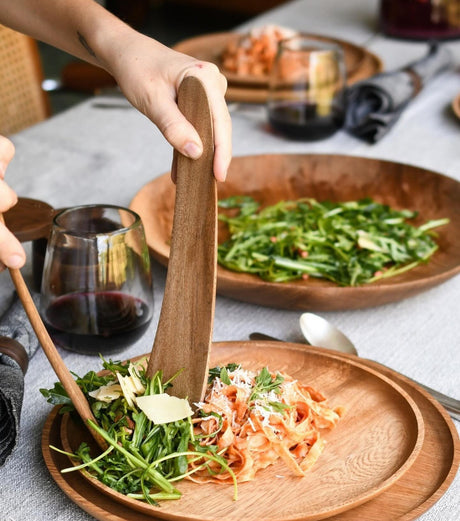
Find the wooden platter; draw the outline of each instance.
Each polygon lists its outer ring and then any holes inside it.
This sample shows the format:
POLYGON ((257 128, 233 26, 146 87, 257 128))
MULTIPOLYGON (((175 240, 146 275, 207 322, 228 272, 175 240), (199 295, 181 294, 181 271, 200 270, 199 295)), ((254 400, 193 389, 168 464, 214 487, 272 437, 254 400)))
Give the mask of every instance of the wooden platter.
MULTIPOLYGON (((233 195, 244 194, 251 195, 264 206, 283 200, 295 199, 306 196, 322 200, 343 201, 369 197, 396 208, 406 208, 419 211, 419 222, 446 217, 450 219, 450 223, 438 229, 437 241, 439 249, 429 262, 403 274, 358 287, 340 287, 330 282, 319 279, 281 283, 266 282, 254 275, 233 272, 219 266, 217 277, 217 292, 221 295, 263 306, 296 310, 326 310, 353 309, 376 306, 400 300, 417 294, 447 280, 460 272, 460 204, 460 182, 432 171, 409 165, 388 161, 343 155, 284 154, 233 157, 227 180, 218 186, 219 199, 233 195)), ((168 262, 175 192, 168 173, 143 186, 129 206, 143 219, 148 244, 155 259, 164 265, 168 262)), ((221 222, 219 230, 219 243, 226 238, 225 226, 221 222)))
MULTIPOLYGON (((170 520, 230 521, 244 519, 253 521, 286 520, 314 521, 344 512, 376 497, 397 482, 410 468, 417 458, 423 443, 424 427, 422 416, 415 402, 397 384, 355 360, 341 358, 321 349, 306 349, 302 346, 293 344, 233 342, 212 345, 212 366, 237 361, 249 369, 259 369, 265 366, 286 372, 324 392, 332 406, 343 405, 346 409, 346 414, 335 429, 325 434, 327 448, 317 463, 304 479, 293 477, 282 463, 263 470, 254 481, 240 485, 238 502, 232 501, 232 487, 212 484, 197 485, 191 482, 181 482, 180 489, 183 493, 181 500, 162 503, 159 508, 121 496, 104 486, 92 487, 92 495, 86 499, 93 503, 93 497, 104 491, 114 500, 132 509, 152 516, 170 520)), ((60 436, 65 448, 68 443, 74 451, 82 441, 92 444, 91 436, 81 423, 68 421, 60 436)))
MULTIPOLYGON (((447 490, 456 475, 460 462, 460 443, 457 432, 452 421, 442 407, 429 395, 413 382, 393 371, 369 360, 360 360, 360 364, 370 367, 389 377, 403 388, 414 400, 422 414, 425 433, 421 450, 413 465, 399 480, 380 495, 361 505, 329 518, 329 521, 355 521, 362 518, 368 521, 413 521, 433 506, 447 490)), ((66 456, 50 449, 50 445, 59 446, 61 441, 60 432, 62 418, 56 406, 47 418, 42 435, 42 450, 46 465, 57 484, 70 499, 95 518, 101 521, 149 521, 155 517, 135 511, 103 494, 95 493, 93 486, 77 472, 61 474, 60 470, 70 465, 66 456)), ((220 342, 212 345, 215 351, 231 348, 236 342, 220 342)), ((255 347, 264 347, 268 342, 246 342, 242 343, 248 351, 255 347)), ((335 353, 334 356, 345 360, 355 358, 349 355, 335 353)), ((307 349, 304 345, 296 347, 307 349)))
MULTIPOLYGON (((228 82, 226 97, 228 101, 255 103, 265 103, 268 93, 268 77, 242 76, 226 71, 222 67, 221 55, 228 44, 241 38, 243 34, 232 32, 206 34, 181 41, 174 46, 175 50, 192 56, 198 59, 211 62, 217 65, 226 77, 228 82)), ((383 71, 383 64, 379 57, 364 48, 347 41, 317 34, 304 34, 309 38, 339 45, 344 51, 348 82, 349 85, 383 71)))
POLYGON ((5 223, 9 230, 17 237, 20 242, 26 242, 48 237, 51 227, 55 211, 50 205, 42 201, 23 197, 19 197, 17 204, 4 214, 5 223))

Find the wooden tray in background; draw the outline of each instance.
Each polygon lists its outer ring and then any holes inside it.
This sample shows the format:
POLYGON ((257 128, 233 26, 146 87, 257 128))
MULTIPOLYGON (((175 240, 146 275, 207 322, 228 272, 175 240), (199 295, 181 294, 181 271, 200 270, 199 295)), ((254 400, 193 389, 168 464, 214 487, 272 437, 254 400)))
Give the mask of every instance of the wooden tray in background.
MULTIPOLYGON (((318 200, 345 201, 369 197, 399 209, 406 208, 419 211, 418 223, 448 216, 450 223, 436 230, 439 249, 428 262, 400 275, 356 287, 341 287, 331 282, 316 278, 279 283, 267 282, 255 275, 233 272, 218 265, 217 292, 221 295, 263 306, 297 310, 325 310, 354 309, 375 306, 407 298, 443 282, 460 272, 460 183, 453 179, 419 167, 388 161, 351 156, 310 154, 281 154, 235 157, 231 162, 227 182, 218 184, 218 198, 222 199, 232 195, 251 195, 264 206, 284 200, 312 197, 318 200)), ((156 260, 167 266, 174 205, 175 190, 168 173, 143 186, 129 206, 140 215, 145 226, 147 241, 156 260)), ((219 243, 226 237, 225 224, 219 223, 219 243)))
MULTIPOLYGON (((228 44, 241 38, 242 34, 231 32, 206 34, 181 41, 175 45, 174 49, 202 60, 211 62, 217 65, 228 80, 228 87, 226 95, 226 99, 233 102, 266 103, 268 92, 268 77, 242 76, 226 71, 222 68, 221 57, 222 53, 228 44)), ((347 41, 317 34, 305 34, 306 37, 340 45, 344 51, 347 74, 347 83, 351 84, 377 74, 383 70, 383 64, 379 57, 364 48, 347 41)))
MULTIPOLYGON (((404 389, 415 402, 422 414, 425 433, 420 452, 412 466, 392 485, 376 497, 354 508, 328 518, 331 521, 354 521, 358 520, 375 521, 412 521, 429 509, 446 491, 454 478, 460 462, 460 444, 457 432, 452 421, 444 410, 432 397, 411 381, 395 372, 376 363, 351 356, 295 344, 284 344, 281 348, 279 343, 267 342, 223 342, 213 344, 213 352, 223 361, 233 358, 236 350, 250 357, 251 352, 284 349, 298 351, 304 350, 313 353, 324 353, 336 360, 359 360, 360 365, 369 367, 385 375, 404 389)), ((91 484, 77 472, 61 474, 60 470, 70 465, 67 457, 50 449, 49 445, 60 446, 61 417, 56 406, 47 419, 42 436, 42 450, 47 467, 58 485, 72 501, 100 521, 148 521, 156 518, 147 514, 135 511, 103 494, 97 493, 91 484)), ((278 519, 289 519, 288 514, 278 519)), ((241 519, 254 519, 245 515, 241 519)), ((334 430, 339 434, 340 425, 334 430)), ((327 449, 331 449, 332 440, 327 449)))

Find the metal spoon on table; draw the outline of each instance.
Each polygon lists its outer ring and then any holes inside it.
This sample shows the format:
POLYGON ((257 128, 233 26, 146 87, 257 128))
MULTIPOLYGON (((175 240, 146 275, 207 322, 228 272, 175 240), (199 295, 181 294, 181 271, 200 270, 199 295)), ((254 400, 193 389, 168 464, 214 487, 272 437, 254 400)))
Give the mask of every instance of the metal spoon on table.
MULTIPOLYGON (((359 356, 358 355, 357 349, 349 338, 335 326, 323 318, 312 313, 303 313, 300 318, 300 328, 308 344, 359 356)), ((430 394, 447 410, 452 418, 460 421, 460 400, 452 398, 411 379, 411 380, 430 394)), ((249 337, 253 340, 261 339, 272 340, 279 340, 260 333, 252 333, 249 337)))

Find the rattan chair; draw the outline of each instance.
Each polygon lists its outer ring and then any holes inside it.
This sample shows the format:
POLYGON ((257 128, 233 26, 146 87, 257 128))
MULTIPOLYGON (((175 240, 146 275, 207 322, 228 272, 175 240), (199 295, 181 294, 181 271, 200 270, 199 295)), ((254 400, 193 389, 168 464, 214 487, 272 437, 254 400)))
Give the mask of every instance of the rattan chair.
POLYGON ((50 115, 50 106, 47 94, 42 90, 43 72, 38 47, 36 41, 29 37, 0 25, 0 134, 8 136, 45 119, 50 115))

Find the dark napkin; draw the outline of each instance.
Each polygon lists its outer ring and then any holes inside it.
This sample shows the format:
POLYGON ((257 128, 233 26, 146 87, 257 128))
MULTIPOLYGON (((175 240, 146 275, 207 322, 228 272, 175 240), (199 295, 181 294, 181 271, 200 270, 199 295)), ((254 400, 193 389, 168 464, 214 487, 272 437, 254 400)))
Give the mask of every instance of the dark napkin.
POLYGON ((357 83, 348 88, 347 93, 348 106, 345 121, 345 129, 352 134, 369 142, 374 143, 380 140, 395 124, 403 111, 409 103, 432 77, 452 66, 452 58, 450 52, 444 47, 435 42, 430 44, 428 52, 423 58, 395 71, 382 73, 357 83))
MULTIPOLYGON (((7 337, 10 341, 0 354, 0 466, 4 464, 16 445, 18 440, 20 420, 24 390, 24 375, 27 368, 27 362, 34 354, 39 346, 39 342, 16 293, 11 304, 0 320, 0 336, 7 337)), ((34 293, 32 296, 37 306, 39 302, 39 295, 34 293)))

